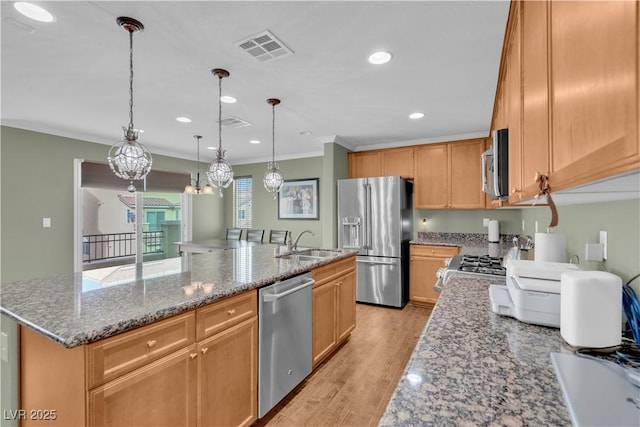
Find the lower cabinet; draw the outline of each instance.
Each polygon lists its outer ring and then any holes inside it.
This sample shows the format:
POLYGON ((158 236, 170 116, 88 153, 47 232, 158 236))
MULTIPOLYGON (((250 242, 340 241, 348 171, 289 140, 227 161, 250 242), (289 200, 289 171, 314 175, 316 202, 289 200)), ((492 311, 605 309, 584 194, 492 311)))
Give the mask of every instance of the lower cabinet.
POLYGON ((329 355, 348 337, 355 327, 356 323, 355 312, 355 291, 356 287, 355 264, 355 256, 350 258, 340 261, 312 270, 312 276, 316 282, 313 287, 312 320, 312 366, 316 366, 329 355))
POLYGON ((439 292, 434 290, 434 286, 437 280, 436 275, 438 269, 444 266, 443 261, 448 258, 458 254, 460 247, 417 245, 410 245, 410 302, 417 304, 432 305, 436 303, 439 297, 439 292))
POLYGON ((250 291, 221 300, 201 308, 81 347, 66 349, 21 326, 21 352, 20 393, 21 407, 28 411, 44 408, 57 408, 55 419, 48 421, 46 425, 78 426, 248 426, 257 419, 257 327, 257 291, 250 291), (56 384, 49 390, 42 384, 56 384))

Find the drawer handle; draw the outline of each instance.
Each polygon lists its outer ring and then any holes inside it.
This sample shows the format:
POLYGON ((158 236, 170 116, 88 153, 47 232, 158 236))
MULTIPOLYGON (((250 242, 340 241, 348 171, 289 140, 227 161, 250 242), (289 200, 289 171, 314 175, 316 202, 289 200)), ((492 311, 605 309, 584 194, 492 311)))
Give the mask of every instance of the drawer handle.
POLYGON ((235 309, 232 309, 228 310, 228 315, 234 315, 235 313, 235 309))
POLYGON ((147 342, 147 346, 150 348, 151 348, 155 347, 157 343, 156 340, 150 340, 147 342))
POLYGON ((208 347, 206 348, 202 348, 201 351, 204 356, 207 352, 208 350, 208 347))
POLYGON ((192 360, 196 358, 198 355, 197 353, 192 353, 191 352, 190 357, 192 360))

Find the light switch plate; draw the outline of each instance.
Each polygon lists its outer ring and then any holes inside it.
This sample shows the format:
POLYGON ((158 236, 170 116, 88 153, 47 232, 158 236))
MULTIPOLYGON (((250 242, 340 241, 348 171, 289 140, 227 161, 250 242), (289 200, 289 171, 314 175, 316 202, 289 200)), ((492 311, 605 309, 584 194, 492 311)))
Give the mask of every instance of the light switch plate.
POLYGON ((0 332, 0 357, 3 362, 7 362, 9 361, 8 352, 8 337, 6 333, 2 332, 1 334, 0 332))
POLYGON ((43 218, 42 223, 43 228, 47 228, 51 227, 51 218, 45 218, 47 217, 43 218))

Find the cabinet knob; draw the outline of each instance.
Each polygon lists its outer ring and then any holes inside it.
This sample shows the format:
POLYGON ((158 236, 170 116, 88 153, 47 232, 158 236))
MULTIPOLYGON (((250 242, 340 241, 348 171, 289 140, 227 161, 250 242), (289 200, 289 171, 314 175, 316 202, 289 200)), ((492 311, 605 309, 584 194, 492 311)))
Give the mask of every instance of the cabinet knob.
POLYGON ((201 351, 204 356, 208 351, 208 347, 206 348, 202 348, 201 351))
POLYGON ((228 310, 228 315, 234 315, 235 313, 235 309, 232 309, 228 310))
POLYGON ((151 348, 155 347, 157 343, 156 340, 150 340, 147 342, 147 346, 150 348, 151 348))
POLYGON ((191 352, 190 357, 192 360, 196 358, 197 358, 198 354, 196 353, 192 353, 191 352))

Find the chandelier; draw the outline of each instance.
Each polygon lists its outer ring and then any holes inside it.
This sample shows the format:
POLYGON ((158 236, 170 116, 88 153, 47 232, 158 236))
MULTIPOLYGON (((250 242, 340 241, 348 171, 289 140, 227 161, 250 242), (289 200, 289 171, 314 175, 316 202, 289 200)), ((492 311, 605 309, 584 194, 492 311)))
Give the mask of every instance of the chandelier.
POLYGON ((136 188, 133 184, 133 180, 141 180, 145 178, 151 169, 152 163, 152 157, 150 152, 145 146, 138 142, 139 136, 139 129, 134 128, 133 119, 133 33, 144 30, 144 27, 142 23, 132 18, 126 17, 118 17, 117 22, 121 28, 129 33, 129 94, 130 98, 129 103, 129 123, 127 128, 123 127, 124 133, 121 142, 113 145, 109 150, 107 159, 110 166, 115 175, 124 179, 128 179, 130 183, 127 189, 130 192, 135 192, 136 188))
POLYGON ((267 171, 264 176, 263 183, 266 191, 274 194, 274 199, 276 198, 278 193, 282 187, 284 180, 283 174, 280 172, 278 163, 275 160, 275 106, 280 103, 280 99, 270 98, 266 100, 272 107, 272 161, 267 163, 267 171))
POLYGON ((197 140, 197 170, 196 179, 191 179, 190 184, 186 186, 184 192, 187 194, 213 194, 213 188, 207 183, 205 179, 200 180, 200 164, 199 155, 200 139, 203 137, 199 135, 193 135, 197 140), (201 181, 205 183, 204 187, 201 187, 201 181))
POLYGON ((210 164, 206 173, 210 184, 217 189, 216 195, 221 198, 223 197, 222 188, 227 188, 233 181, 233 171, 231 165, 224 158, 226 154, 226 150, 222 150, 222 136, 221 138, 222 126, 221 111, 222 105, 221 98, 222 94, 221 85, 222 78, 229 77, 230 73, 226 70, 217 68, 212 70, 212 73, 219 78, 218 85, 219 89, 218 100, 218 107, 219 143, 216 153, 216 157, 210 164))

